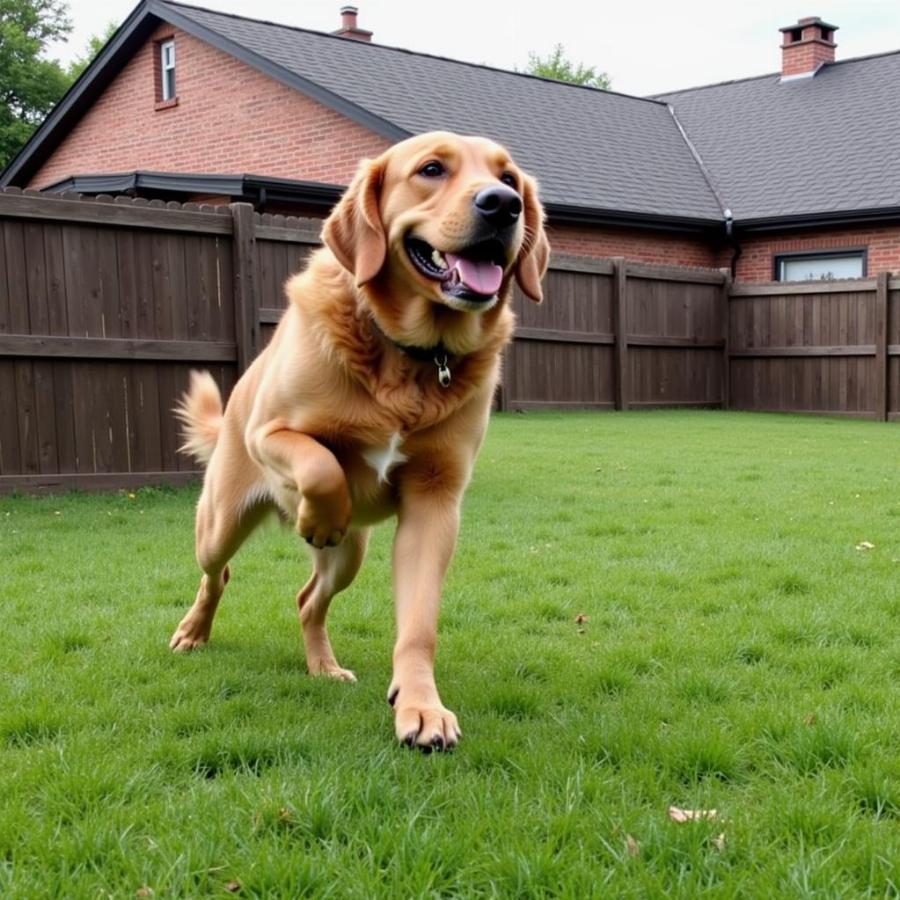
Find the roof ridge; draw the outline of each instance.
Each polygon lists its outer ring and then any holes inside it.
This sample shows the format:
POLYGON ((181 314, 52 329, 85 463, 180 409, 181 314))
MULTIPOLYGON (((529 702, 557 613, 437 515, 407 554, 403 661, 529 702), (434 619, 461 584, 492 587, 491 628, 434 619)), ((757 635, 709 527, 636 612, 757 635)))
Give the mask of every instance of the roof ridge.
MULTIPOLYGON (((565 87, 590 91, 599 94, 616 96, 665 106, 666 102, 658 100, 653 96, 643 96, 562 81, 533 74, 440 55, 376 42, 354 41, 356 45, 363 46, 378 50, 384 50, 437 60, 470 67, 534 80, 565 87)), ((184 3, 177 0, 157 0, 158 5, 189 9, 224 17, 261 24, 346 42, 347 39, 333 33, 257 18, 212 9, 194 4, 184 3)))
POLYGON ((780 75, 780 72, 772 72, 764 74, 739 78, 723 80, 723 81, 689 87, 650 95, 653 98, 662 98, 712 88, 775 77, 780 75))
POLYGON ((667 107, 680 135, 684 141, 713 195, 724 217, 730 213, 730 209, 705 163, 699 151, 694 144, 678 117, 675 109, 670 103, 667 107))
MULTIPOLYGON (((727 80, 659 93, 648 95, 652 100, 706 89, 719 87, 751 81, 780 76, 780 71, 727 80)), ((820 68, 823 70, 839 66, 882 57, 900 54, 900 49, 889 50, 823 63, 820 68)))
POLYGON ((824 67, 831 67, 887 56, 900 54, 900 48, 888 51, 883 51, 845 59, 837 60, 833 62, 824 64, 824 67))

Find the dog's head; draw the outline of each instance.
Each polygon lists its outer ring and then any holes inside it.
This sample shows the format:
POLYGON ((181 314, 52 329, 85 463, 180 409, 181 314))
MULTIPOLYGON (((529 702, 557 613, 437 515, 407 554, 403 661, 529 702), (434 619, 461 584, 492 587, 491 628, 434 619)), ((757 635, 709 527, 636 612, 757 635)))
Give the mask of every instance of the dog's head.
POLYGON ((353 274, 358 286, 371 285, 372 290, 396 303, 419 301, 467 313, 484 313, 506 299, 513 276, 527 296, 539 303, 542 298, 541 281, 550 256, 535 182, 514 164, 507 150, 487 139, 435 132, 404 140, 373 161, 364 161, 351 185, 324 225, 323 239, 340 263, 353 274))

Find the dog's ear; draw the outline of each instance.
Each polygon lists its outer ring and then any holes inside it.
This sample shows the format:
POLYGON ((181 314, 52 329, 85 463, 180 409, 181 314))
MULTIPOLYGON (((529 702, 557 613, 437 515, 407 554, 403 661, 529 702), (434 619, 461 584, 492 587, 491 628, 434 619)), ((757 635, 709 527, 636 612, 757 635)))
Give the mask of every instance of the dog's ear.
POLYGON ((384 166, 379 160, 363 160, 352 182, 325 222, 322 234, 323 240, 341 264, 355 276, 357 286, 361 286, 374 278, 382 268, 386 260, 387 246, 386 236, 379 210, 379 198, 384 166))
POLYGON ((543 298, 541 280, 549 265, 550 247, 544 229, 544 210, 539 201, 536 181, 528 176, 524 176, 523 203, 525 218, 525 238, 522 249, 516 262, 515 277, 522 291, 535 302, 540 303, 543 298))

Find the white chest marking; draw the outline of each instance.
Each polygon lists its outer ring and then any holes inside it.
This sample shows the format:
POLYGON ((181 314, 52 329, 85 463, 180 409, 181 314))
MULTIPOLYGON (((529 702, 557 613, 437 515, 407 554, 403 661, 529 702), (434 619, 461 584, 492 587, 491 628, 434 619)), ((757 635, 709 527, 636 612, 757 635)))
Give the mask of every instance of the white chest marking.
POLYGON ((363 457, 366 461, 376 472, 380 482, 387 482, 390 470, 397 465, 406 461, 408 457, 399 450, 402 440, 400 433, 394 433, 386 447, 378 448, 370 448, 363 451, 363 457))

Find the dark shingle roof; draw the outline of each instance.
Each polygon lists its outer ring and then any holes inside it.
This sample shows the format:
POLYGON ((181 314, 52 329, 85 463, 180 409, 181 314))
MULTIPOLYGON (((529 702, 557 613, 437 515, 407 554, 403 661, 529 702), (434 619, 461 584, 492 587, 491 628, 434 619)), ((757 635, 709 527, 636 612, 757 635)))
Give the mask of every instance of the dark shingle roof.
POLYGON ((524 168, 538 175, 544 201, 593 209, 721 222, 722 210, 664 103, 564 84, 486 67, 254 20, 173 3, 155 3, 159 16, 166 10, 322 88, 410 134, 439 129, 486 135, 506 145, 524 168))
POLYGON ((896 101, 896 85, 900 84, 900 51, 825 65, 813 77, 782 82, 777 74, 640 98, 585 88, 492 68, 217 12, 163 0, 143 0, 1 175, 0 185, 25 184, 163 19, 169 21, 393 140, 436 128, 489 136, 508 146, 518 161, 541 180, 542 198, 560 220, 597 222, 612 221, 695 230, 721 225, 725 208, 731 208, 736 226, 771 227, 771 223, 874 221, 900 217, 900 105, 896 101))
POLYGON ((900 51, 825 65, 812 77, 782 82, 777 74, 674 92, 658 97, 670 103, 738 223, 760 219, 900 207, 900 103, 896 97, 900 80, 900 51))

